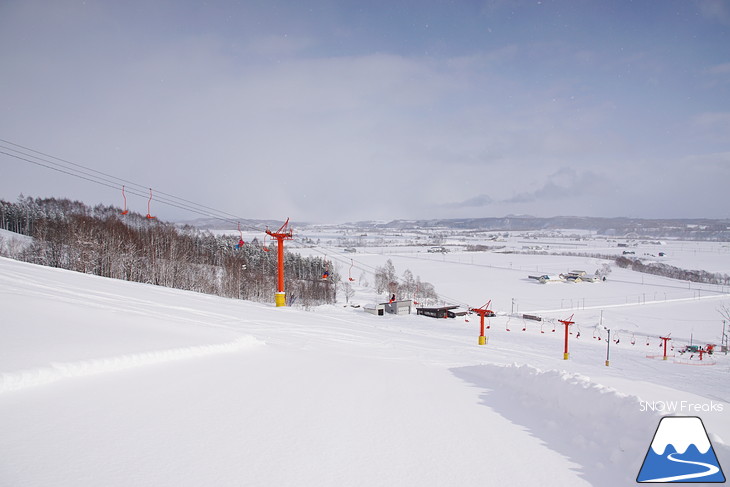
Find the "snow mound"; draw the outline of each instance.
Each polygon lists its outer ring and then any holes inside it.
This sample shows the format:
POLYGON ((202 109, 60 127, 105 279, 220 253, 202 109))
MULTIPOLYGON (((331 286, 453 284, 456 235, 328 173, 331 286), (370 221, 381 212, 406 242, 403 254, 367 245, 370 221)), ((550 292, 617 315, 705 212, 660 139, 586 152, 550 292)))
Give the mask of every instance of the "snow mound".
POLYGON ((0 394, 11 391, 44 385, 64 379, 82 377, 124 370, 156 364, 212 355, 237 352, 245 349, 263 345, 262 341, 250 336, 242 336, 228 343, 193 346, 171 349, 137 353, 97 359, 60 363, 52 363, 47 367, 43 367, 0 374, 0 394))
POLYGON ((659 415, 641 410, 639 397, 621 393, 612 388, 593 382, 588 376, 556 370, 544 371, 529 365, 496 365, 489 364, 452 369, 455 375, 477 387, 485 389, 482 399, 483 403, 514 423, 522 425, 533 435, 539 438, 550 448, 562 454, 581 466, 581 475, 593 485, 628 485, 639 468, 659 415))
POLYGON ((13 256, 19 254, 33 243, 33 239, 27 236, 1 229, 0 230, 0 255, 7 256, 13 256))

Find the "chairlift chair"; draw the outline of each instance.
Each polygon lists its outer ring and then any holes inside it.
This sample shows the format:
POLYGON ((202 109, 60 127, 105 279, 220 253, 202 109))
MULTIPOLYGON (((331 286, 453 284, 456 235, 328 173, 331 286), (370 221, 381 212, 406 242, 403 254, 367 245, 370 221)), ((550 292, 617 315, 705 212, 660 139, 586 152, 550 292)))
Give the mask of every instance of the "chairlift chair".
POLYGON ((238 250, 240 250, 245 244, 245 243, 242 237, 242 233, 240 225, 240 222, 238 222, 238 229, 240 238, 238 244, 234 247, 238 250))
POLYGON ((148 212, 146 216, 147 219, 155 219, 156 217, 151 215, 150 206, 151 206, 152 196, 152 189, 150 188, 149 190, 150 196, 148 200, 148 212))
POLYGON ((121 213, 121 215, 126 215, 130 212, 129 211, 127 208, 127 202, 125 192, 125 187, 123 184, 122 189, 122 194, 124 202, 124 205, 123 210, 121 213))

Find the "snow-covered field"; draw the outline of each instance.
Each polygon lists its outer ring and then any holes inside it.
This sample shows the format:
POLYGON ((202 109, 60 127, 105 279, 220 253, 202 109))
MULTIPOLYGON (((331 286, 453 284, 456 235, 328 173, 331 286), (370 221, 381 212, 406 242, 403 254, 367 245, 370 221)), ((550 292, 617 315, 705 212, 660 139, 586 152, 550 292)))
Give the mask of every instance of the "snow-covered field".
MULTIPOLYGON (((539 284, 527 275, 563 273, 577 268, 592 274, 604 262, 585 257, 453 251, 446 254, 429 254, 423 246, 380 246, 346 254, 337 249, 328 250, 342 276, 354 278, 352 304, 364 305, 385 298, 373 295, 371 270, 391 259, 399 275, 408 268, 453 303, 478 307, 490 300, 498 316, 487 320, 487 345, 478 346, 479 318, 435 319, 415 315, 378 317, 342 303, 307 310, 239 301, 73 273, 0 258, 0 486, 331 486, 633 485, 660 418, 667 413, 701 417, 726 475, 730 464, 730 359, 722 352, 702 359, 676 353, 686 344, 720 343, 723 326, 719 308, 730 305, 729 288, 683 282, 614 268, 605 282, 539 284), (563 360, 563 320, 572 315, 576 323, 569 338, 570 360, 563 360), (662 361, 659 336, 672 336, 669 360, 662 361), (606 366, 606 326, 619 341, 610 343, 610 366, 606 366), (542 322, 521 319, 523 313, 541 315, 542 322)), ((668 242, 660 247, 670 265, 730 273, 727 243, 668 242)), ((655 243, 635 247, 636 255, 658 251, 655 243)), ((605 241, 586 245, 619 252, 605 241)), ((526 246, 516 238, 508 245, 526 246)))

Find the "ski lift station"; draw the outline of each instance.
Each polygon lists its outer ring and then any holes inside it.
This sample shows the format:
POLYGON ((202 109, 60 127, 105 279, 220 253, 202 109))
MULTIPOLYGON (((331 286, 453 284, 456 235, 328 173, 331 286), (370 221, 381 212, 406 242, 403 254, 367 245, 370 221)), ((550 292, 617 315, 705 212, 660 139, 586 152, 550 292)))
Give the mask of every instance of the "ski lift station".
POLYGON ((455 318, 458 316, 464 316, 468 314, 468 310, 458 307, 460 306, 453 306, 431 307, 421 307, 416 310, 418 315, 422 315, 435 318, 455 318))
POLYGON ((386 303, 381 303, 364 307, 365 311, 378 316, 382 316, 386 313, 398 315, 406 315, 411 313, 411 300, 398 300, 386 303))

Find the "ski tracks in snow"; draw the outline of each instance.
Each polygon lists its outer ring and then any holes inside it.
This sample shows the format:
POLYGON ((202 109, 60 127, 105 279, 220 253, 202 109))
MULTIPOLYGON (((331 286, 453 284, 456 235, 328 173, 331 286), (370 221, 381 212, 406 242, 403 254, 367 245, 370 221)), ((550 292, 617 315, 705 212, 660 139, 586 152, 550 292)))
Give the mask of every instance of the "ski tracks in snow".
POLYGON ((0 374, 0 394, 23 389, 45 385, 65 379, 83 377, 137 368, 157 364, 213 355, 238 352, 242 350, 260 346, 265 343, 251 336, 242 336, 233 341, 219 344, 212 344, 127 354, 111 357, 68 362, 58 362, 49 364, 49 366, 0 374))

